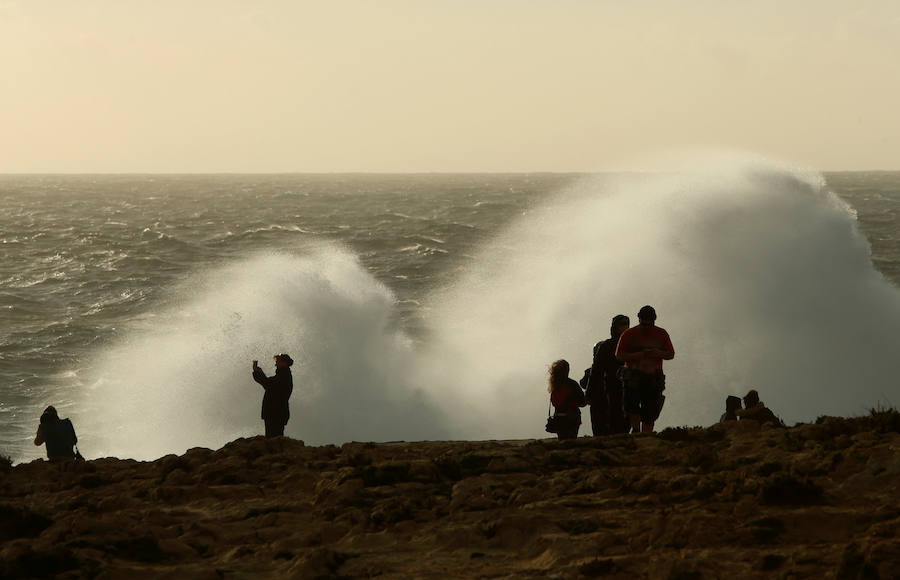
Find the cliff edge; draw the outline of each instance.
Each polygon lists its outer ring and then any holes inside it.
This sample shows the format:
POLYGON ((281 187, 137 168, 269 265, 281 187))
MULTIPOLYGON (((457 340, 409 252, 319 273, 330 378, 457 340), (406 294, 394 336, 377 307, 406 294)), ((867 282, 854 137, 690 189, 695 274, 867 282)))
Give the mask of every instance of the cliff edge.
POLYGON ((654 578, 676 580, 711 578, 898 578, 900 566, 900 414, 892 410, 852 419, 823 417, 816 423, 782 429, 745 421, 711 427, 670 429, 651 435, 528 441, 354 443, 313 448, 288 438, 236 440, 215 451, 201 448, 147 462, 109 458, 62 466, 36 461, 0 471, 0 576, 80 578, 488 578, 654 578))

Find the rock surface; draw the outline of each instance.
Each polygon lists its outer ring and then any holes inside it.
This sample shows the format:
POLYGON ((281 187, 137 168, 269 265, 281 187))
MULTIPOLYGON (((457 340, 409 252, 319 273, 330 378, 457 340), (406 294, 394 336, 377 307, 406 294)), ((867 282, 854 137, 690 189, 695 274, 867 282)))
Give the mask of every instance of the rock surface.
POLYGON ((0 577, 141 578, 590 578, 898 578, 900 569, 900 414, 889 411, 854 419, 824 418, 815 424, 780 430, 745 421, 706 429, 667 429, 660 434, 555 440, 468 442, 351 443, 341 446, 309 447, 293 439, 239 439, 216 451, 200 448, 148 462, 108 458, 61 466, 35 460, 0 472, 0 577))

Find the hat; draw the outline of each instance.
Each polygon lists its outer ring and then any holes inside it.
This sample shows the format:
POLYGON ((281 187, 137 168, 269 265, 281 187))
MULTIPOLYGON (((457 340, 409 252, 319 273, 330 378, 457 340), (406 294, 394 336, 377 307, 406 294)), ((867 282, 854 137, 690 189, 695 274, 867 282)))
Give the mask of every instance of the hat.
POLYGON ((274 358, 280 359, 287 363, 288 367, 289 366, 293 365, 294 361, 293 360, 289 355, 285 353, 280 353, 282 354, 276 354, 274 358))
POLYGON ((649 305, 645 305, 639 310, 638 315, 638 320, 650 320, 655 321, 657 317, 655 309, 649 305))

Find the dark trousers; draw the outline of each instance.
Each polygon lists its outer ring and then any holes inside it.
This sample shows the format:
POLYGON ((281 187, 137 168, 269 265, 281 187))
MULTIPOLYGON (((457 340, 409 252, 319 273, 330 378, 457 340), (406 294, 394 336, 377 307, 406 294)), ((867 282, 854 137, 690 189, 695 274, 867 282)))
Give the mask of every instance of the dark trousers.
POLYGON ((608 410, 605 396, 602 397, 595 395, 590 406, 590 413, 592 432, 593 436, 597 436, 608 435, 610 426, 608 410))
POLYGON ((278 421, 273 421, 265 420, 265 437, 270 438, 284 435, 285 424, 278 421))
POLYGON ((650 374, 629 369, 625 383, 624 403, 626 412, 630 415, 640 415, 642 423, 654 423, 659 416, 664 398, 660 396, 665 389, 665 377, 662 373, 650 374))
POLYGON ((598 436, 607 435, 610 431, 609 418, 609 407, 607 395, 605 391, 593 391, 590 404, 590 412, 592 432, 593 436, 598 436))
POLYGON ((609 408, 609 414, 608 425, 610 434, 616 434, 627 433, 629 429, 627 418, 624 409, 624 400, 622 386, 616 388, 610 388, 607 392, 609 408))
POLYGON ((595 393, 592 398, 590 409, 591 422, 593 435, 598 436, 613 434, 627 433, 628 422, 624 409, 624 400, 622 387, 610 389, 606 392, 601 394, 595 393))
POLYGON ((564 419, 557 433, 559 439, 576 439, 578 436, 578 431, 580 426, 580 422, 578 422, 578 418, 570 415, 564 419))

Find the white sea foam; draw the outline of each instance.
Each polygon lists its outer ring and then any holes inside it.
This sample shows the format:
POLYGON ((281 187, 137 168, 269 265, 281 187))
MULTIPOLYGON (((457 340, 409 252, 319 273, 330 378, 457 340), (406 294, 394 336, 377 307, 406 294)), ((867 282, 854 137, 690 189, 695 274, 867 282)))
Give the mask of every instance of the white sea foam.
POLYGON ((317 444, 355 440, 447 437, 442 416, 412 380, 411 367, 416 363, 408 339, 394 326, 392 293, 373 279, 347 251, 331 247, 300 257, 278 254, 259 255, 214 271, 201 273, 175 292, 181 297, 172 309, 152 319, 151 326, 133 330, 127 342, 104 354, 78 423, 93 434, 98 453, 147 458, 196 446, 217 447, 234 438, 260 433, 259 409, 263 391, 250 377, 250 361, 256 359, 272 374, 272 353, 289 352, 295 359, 291 418, 285 433, 317 444))
POLYGON ((454 363, 466 373, 456 378, 466 400, 479 400, 481 407, 495 410, 480 436, 520 437, 541 435, 539 415, 547 402, 539 384, 550 361, 569 358, 576 379, 590 362, 591 344, 607 336, 611 316, 621 312, 636 320, 636 312, 644 303, 656 306, 659 325, 669 330, 677 353, 675 360, 666 363, 668 401, 659 425, 711 425, 723 410, 725 396, 757 388, 766 402, 788 422, 814 419, 821 414, 857 415, 875 404, 899 400, 896 380, 900 367, 893 340, 900 328, 900 293, 872 267, 868 242, 857 230, 854 213, 836 196, 828 192, 820 175, 781 167, 763 161, 723 157, 673 174, 630 178, 601 185, 589 178, 573 191, 514 225, 479 258, 477 268, 437 301, 436 326, 442 330, 446 344, 440 348, 466 363, 454 363))
POLYGON ((546 366, 557 358, 569 358, 575 375, 588 365, 592 344, 606 336, 610 318, 620 312, 633 316, 642 304, 654 304, 676 347, 676 359, 667 363, 668 401, 659 426, 714 423, 728 394, 742 394, 752 386, 788 422, 813 419, 820 414, 856 414, 880 402, 896 402, 900 359, 893 354, 893 338, 900 329, 900 295, 871 265, 868 243, 857 230, 853 212, 826 189, 820 176, 758 161, 716 159, 714 168, 612 181, 589 179, 528 214, 485 247, 463 279, 431 296, 422 311, 430 330, 426 344, 413 344, 395 325, 395 296, 369 274, 347 250, 327 246, 300 255, 262 254, 197 275, 176 290, 172 309, 151 318, 152 327, 132 328, 123 344, 101 354, 77 423, 94 435, 98 454, 149 458, 199 445, 216 447, 235 437, 261 433, 258 410, 263 391, 250 379, 250 361, 256 357, 271 372, 270 354, 286 350, 295 357, 292 417, 285 433, 315 443, 373 440, 543 436, 546 366))

